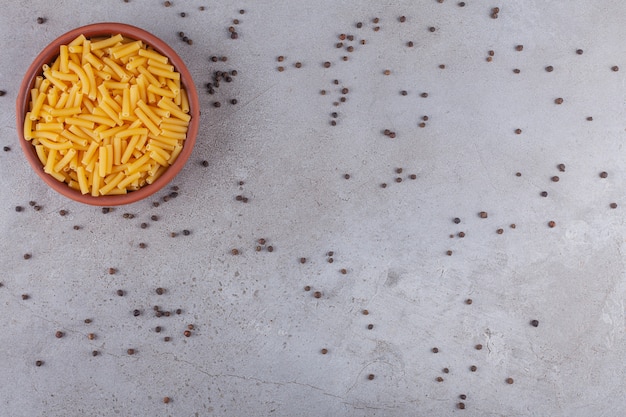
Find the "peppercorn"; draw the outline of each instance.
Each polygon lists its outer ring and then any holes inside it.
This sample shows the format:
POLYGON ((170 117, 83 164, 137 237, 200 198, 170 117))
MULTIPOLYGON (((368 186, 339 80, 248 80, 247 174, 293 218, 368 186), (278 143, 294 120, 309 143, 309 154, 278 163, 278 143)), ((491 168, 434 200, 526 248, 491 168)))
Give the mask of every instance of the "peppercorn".
POLYGON ((183 334, 184 334, 185 337, 190 337, 191 335, 191 331, 187 330, 185 330, 183 334))
POLYGON ((44 362, 41 360, 37 360, 35 363, 36 366, 38 367, 42 366, 44 362))
POLYGON ((237 255, 239 254, 239 250, 235 248, 234 247, 231 251, 232 256, 233 255, 237 255))
POLYGON ((367 328, 368 330, 372 330, 374 327, 374 325, 372 324, 368 324, 367 328))
POLYGON ((524 45, 518 45, 515 47, 516 51, 522 51, 524 47, 522 46, 524 45))
POLYGON ((38 24, 42 24, 46 22, 47 19, 43 17, 38 17, 36 20, 38 24))
POLYGON ((86 324, 90 324, 92 321, 92 320, 88 318, 84 320, 85 325, 86 324))
POLYGON ((81 227, 78 225, 74 225, 73 228, 75 230, 80 230, 81 227))
POLYGON ((133 315, 136 317, 140 315, 140 313, 141 315, 140 310, 136 309, 133 311, 133 315))
POLYGON ((593 117, 590 116, 585 119, 588 121, 593 121, 593 117))
POLYGON ((461 409, 465 409, 465 404, 463 402, 459 402, 457 405, 458 408, 461 409))
POLYGON ((184 18, 186 15, 186 13, 185 12, 181 12, 180 15, 180 16, 184 18))
POLYGON ((551 180, 554 182, 557 182, 561 179, 557 176, 553 176, 552 178, 551 176, 551 180))
POLYGON ((27 253, 23 255, 23 258, 26 260, 30 259, 32 256, 31 254, 27 253))
POLYGON ((539 323, 538 320, 535 319, 531 321, 530 324, 534 327, 538 327, 539 323))
POLYGON ((134 349, 127 349, 127 354, 130 355, 134 355, 135 351, 134 349))
POLYGON ((581 49, 577 49, 576 52, 578 55, 582 55, 583 54, 583 50, 581 49))
POLYGON ((310 286, 306 286, 305 285, 304 290, 308 292, 309 290, 310 292, 311 288, 310 286))
POLYGON ((516 135, 517 134, 521 134, 522 132, 522 130, 518 128, 518 129, 515 130, 516 135))
POLYGON ((321 298, 322 294, 320 291, 315 291, 317 292, 313 292, 315 293, 313 294, 315 298, 321 298))
POLYGON ((602 172, 599 174, 600 178, 604 178, 603 179, 608 177, 608 173, 603 171, 604 172, 602 172))
POLYGON ((109 268, 108 271, 109 274, 112 275, 116 273, 118 271, 114 268, 109 268))
POLYGON ((373 380, 375 377, 375 375, 373 374, 369 374, 368 377, 369 380, 373 380))
POLYGON ((346 273, 347 275, 347 269, 344 268, 340 270, 340 273, 345 275, 346 273))
POLYGON ((146 223, 141 223, 140 226, 143 230, 144 229, 148 227, 148 224, 146 223))
POLYGON ((120 289, 118 290, 116 291, 118 292, 116 292, 118 296, 124 296, 124 291, 120 289))
POLYGON ((297 68, 301 68, 302 64, 299 62, 297 62, 293 65, 297 68))
POLYGON ((555 100, 555 104, 559 105, 563 103, 563 98, 556 98, 555 100))
POLYGON ((501 228, 500 228, 496 230, 497 234, 503 234, 503 231, 505 231, 501 228))
POLYGON ((471 299, 466 299, 465 302, 467 305, 471 305, 473 302, 473 300, 471 299))
POLYGON ((436 347, 434 347, 430 350, 434 353, 438 353, 439 351, 440 350, 436 347))
POLYGON ((482 350, 483 346, 482 344, 477 344, 476 346, 475 344, 475 349, 478 350, 482 350))
POLYGON ((514 382, 513 378, 510 378, 510 377, 506 379, 506 383, 509 384, 513 384, 514 382))
POLYGON ((164 341, 167 342, 169 342, 171 339, 171 337, 167 336, 165 338, 164 336, 164 341))
POLYGON ((450 250, 449 250, 446 252, 447 256, 452 256, 453 252, 450 250))
POLYGON ((464 394, 461 394, 460 396, 459 394, 459 398, 463 400, 464 400, 468 397, 464 394))
POLYGON ((472 372, 476 372, 477 368, 477 367, 473 365, 470 367, 470 371, 472 372))
POLYGON ((346 180, 349 179, 350 179, 350 175, 349 174, 345 174, 344 177, 346 180))
POLYGON ((279 66, 278 68, 277 66, 277 70, 280 72, 283 72, 284 71, 284 67, 283 66, 279 66))
POLYGON ((488 213, 483 211, 482 210, 479 214, 479 217, 483 219, 487 218, 488 217, 488 213))
POLYGON ((447 374, 448 372, 449 374, 449 368, 444 368, 443 367, 442 372, 447 374))
POLYGON ((560 172, 565 172, 565 165, 563 164, 558 164, 557 167, 558 168, 560 172))
POLYGON ((65 335, 64 334, 62 331, 58 331, 55 333, 55 337, 57 338, 61 338, 65 335))
POLYGON ((439 375, 436 379, 437 382, 442 382, 445 380, 440 376, 439 375))
POLYGON ((550 228, 554 228, 556 224, 554 221, 550 221, 549 220, 548 225, 550 228))
POLYGON ((465 237, 465 233, 461 231, 461 232, 458 233, 458 237, 460 238, 464 238, 465 237))
POLYGON ((413 41, 409 41, 408 43, 407 41, 407 46, 409 47, 413 47, 414 45, 413 41))
POLYGON ((613 69, 611 70, 615 72, 619 71, 619 67, 618 66, 614 66, 610 69, 613 69))
POLYGON ((611 209, 613 209, 617 208, 617 204, 615 203, 611 203, 610 206, 611 209))
POLYGON ((167 397, 167 396, 163 398, 163 403, 167 404, 171 401, 170 397, 167 397))
POLYGON ((548 195, 549 194, 545 191, 543 191, 539 194, 543 197, 547 197, 548 195))
POLYGON ((178 308, 180 309, 176 309, 175 313, 178 315, 182 314, 182 309, 178 308))
POLYGON ((553 66, 548 66, 544 69, 548 72, 552 72, 554 70, 553 66))
POLYGON ((325 348, 324 348, 320 350, 321 354, 325 354, 324 355, 328 353, 328 350, 325 348))
POLYGON ((426 98, 428 97, 428 93, 424 92, 420 94, 421 97, 426 98))
POLYGON ((355 28, 362 28, 362 22, 357 22, 355 26, 357 27, 355 28))
POLYGON ((157 221, 159 220, 158 216, 154 215, 152 215, 151 218, 152 221, 157 221))
POLYGON ((325 61, 323 65, 325 68, 329 68, 331 65, 331 63, 327 61, 326 62, 325 61))
POLYGON ((390 75, 391 71, 387 69, 388 70, 384 70, 383 73, 385 75, 390 75))
POLYGON ((268 252, 273 252, 274 249, 273 246, 268 246, 267 249, 268 252))
POLYGON ((93 333, 89 333, 87 336, 89 340, 94 340, 95 338, 95 334, 93 333))
POLYGON ((28 300, 30 298, 28 294, 22 294, 21 296, 22 300, 28 300))
POLYGON ((367 309, 363 309, 365 310, 362 310, 362 314, 365 315, 369 315, 369 311, 367 309))
POLYGON ((521 71, 520 70, 516 68, 517 69, 513 69, 513 71, 515 74, 519 74, 521 71))

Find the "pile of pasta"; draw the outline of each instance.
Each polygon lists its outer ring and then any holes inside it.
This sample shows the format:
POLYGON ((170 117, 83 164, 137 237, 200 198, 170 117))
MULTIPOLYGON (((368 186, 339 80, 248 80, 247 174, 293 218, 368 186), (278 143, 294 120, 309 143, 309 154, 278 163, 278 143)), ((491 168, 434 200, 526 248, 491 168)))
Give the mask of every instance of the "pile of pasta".
POLYGON ((88 39, 82 34, 68 44, 60 46, 59 55, 51 65, 43 65, 43 75, 37 77, 31 93, 30 106, 24 121, 24 138, 32 143, 46 173, 84 194, 95 196, 123 194, 154 182, 177 158, 183 148, 190 119, 188 95, 181 85, 180 75, 165 57, 141 41, 124 38, 120 33, 106 38, 88 39))

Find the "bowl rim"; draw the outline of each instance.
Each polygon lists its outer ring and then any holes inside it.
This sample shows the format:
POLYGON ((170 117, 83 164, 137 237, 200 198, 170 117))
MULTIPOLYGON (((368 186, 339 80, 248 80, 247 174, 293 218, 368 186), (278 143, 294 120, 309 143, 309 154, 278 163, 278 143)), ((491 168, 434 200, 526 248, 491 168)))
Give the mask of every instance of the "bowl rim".
POLYGON ((130 204, 149 197, 163 188, 183 169, 193 150, 199 128, 199 100, 193 79, 184 62, 176 52, 161 39, 147 31, 138 27, 122 23, 112 22, 101 22, 78 27, 63 34, 52 41, 38 54, 27 70, 19 88, 16 103, 16 114, 17 132, 20 145, 29 163, 35 172, 46 184, 59 193, 77 202, 97 206, 114 206, 130 204), (142 41, 154 49, 167 57, 181 75, 181 82, 185 87, 188 95, 191 119, 183 148, 176 161, 154 182, 139 189, 126 194, 94 197, 89 194, 82 194, 44 172, 43 167, 36 154, 34 146, 24 138, 23 130, 24 120, 30 100, 29 92, 34 84, 36 77, 42 73, 42 64, 51 62, 54 57, 58 55, 60 45, 68 43, 82 34, 88 38, 106 35, 114 35, 119 33, 126 37, 142 41))

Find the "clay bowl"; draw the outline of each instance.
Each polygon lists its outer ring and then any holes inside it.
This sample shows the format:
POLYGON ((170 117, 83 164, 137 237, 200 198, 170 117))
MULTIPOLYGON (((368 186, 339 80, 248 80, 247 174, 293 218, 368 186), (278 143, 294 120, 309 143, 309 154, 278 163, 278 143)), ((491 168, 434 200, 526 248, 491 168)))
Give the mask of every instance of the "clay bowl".
POLYGON ((88 25, 74 29, 60 36, 41 51, 28 69, 21 84, 16 104, 16 112, 17 130, 20 144, 28 161, 33 169, 46 184, 59 193, 73 200, 90 205, 103 206, 112 206, 130 204, 151 196, 167 185, 182 169, 192 153, 199 127, 199 103, 196 89, 191 76, 182 59, 163 41, 146 31, 131 25, 107 22, 88 25), (35 148, 29 141, 25 140, 23 131, 24 121, 30 102, 30 91, 33 87, 37 76, 42 75, 42 65, 51 63, 59 54, 60 45, 67 44, 82 34, 88 38, 103 37, 120 34, 127 38, 142 41, 163 55, 169 58, 169 62, 181 76, 181 85, 185 87, 189 101, 189 113, 191 117, 188 128, 187 137, 181 152, 175 162, 157 179, 151 184, 147 184, 137 190, 120 195, 107 195, 94 197, 89 194, 83 194, 44 172, 42 164, 37 156, 35 148))

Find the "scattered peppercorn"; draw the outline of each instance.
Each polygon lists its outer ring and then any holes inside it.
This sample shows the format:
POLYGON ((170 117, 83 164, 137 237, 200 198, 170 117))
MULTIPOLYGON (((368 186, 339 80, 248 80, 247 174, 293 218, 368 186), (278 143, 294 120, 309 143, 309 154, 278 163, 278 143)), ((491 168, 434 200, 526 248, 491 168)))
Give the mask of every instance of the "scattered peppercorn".
POLYGON ((313 294, 315 298, 321 298, 322 294, 320 291, 315 291, 317 292, 313 292, 315 293, 313 294))
POLYGON ((548 195, 549 194, 545 191, 543 191, 539 194, 543 197, 547 197, 548 195))
POLYGON ((516 51, 522 51, 524 47, 522 46, 524 45, 519 44, 521 45, 518 45, 515 47, 516 51))
POLYGON ((167 336, 165 338, 164 336, 164 341, 167 342, 169 342, 171 339, 171 337, 167 336))
POLYGON ((556 224, 554 221, 550 221, 549 220, 548 225, 550 228, 554 228, 556 224))
POLYGON ((94 340, 95 338, 95 334, 93 333, 89 333, 87 336, 89 340, 94 340))
POLYGON ((608 173, 603 171, 604 172, 602 172, 599 174, 600 178, 604 178, 603 179, 608 177, 608 173))
POLYGON ((556 98, 555 100, 555 104, 559 105, 563 103, 564 99, 563 101, 563 98, 556 98))
POLYGON ((487 218, 488 217, 488 213, 484 211, 482 211, 479 213, 479 217, 483 219, 487 218))
POLYGON ((436 347, 434 347, 430 350, 434 353, 438 353, 439 351, 440 350, 436 347))
POLYGON ((129 355, 133 355, 135 354, 135 350, 133 349, 127 349, 127 354, 129 355))
POLYGON ((618 66, 614 66, 610 69, 613 69, 611 70, 615 72, 619 71, 619 67, 618 66))
POLYGON ((120 289, 118 290, 116 291, 118 292, 116 292, 118 296, 124 296, 124 291, 120 289))
POLYGON ((368 380, 373 380, 375 377, 375 375, 373 374, 369 374, 368 376, 368 380))
POLYGON ((331 63, 327 61, 326 62, 325 61, 323 65, 325 68, 329 68, 331 65, 331 63))
POLYGON ((515 130, 516 135, 517 134, 521 134, 522 132, 522 130, 518 128, 518 129, 515 130))
POLYGON ((62 331, 58 331, 55 333, 55 337, 57 338, 61 338, 65 335, 64 334, 62 331))
POLYGON ((325 348, 324 348, 320 350, 321 354, 325 354, 324 355, 328 353, 328 350, 325 348))
POLYGON ((610 206, 611 209, 613 209, 617 208, 617 204, 615 203, 611 203, 610 206))
POLYGON ((22 294, 21 296, 22 300, 28 300, 30 298, 28 294, 22 294))
POLYGON ((44 362, 41 360, 37 360, 35 363, 36 366, 38 367, 42 366, 44 362))
POLYGON ((448 372, 449 374, 449 368, 444 368, 443 367, 442 372, 447 374, 448 372))
POLYGON ((474 365, 473 364, 470 368, 471 373, 472 372, 476 372, 477 371, 477 367, 474 365))
POLYGON ((43 17, 38 17, 36 20, 38 24, 42 24, 46 22, 47 19, 43 17))
POLYGON ((516 68, 517 69, 513 69, 513 71, 515 74, 519 74, 521 71, 520 70, 516 68))
POLYGON ((538 320, 535 319, 531 321, 530 324, 534 327, 538 327, 539 323, 538 320))
POLYGON ((444 380, 444 378, 440 376, 439 375, 436 379, 437 382, 443 382, 444 380))
POLYGON ((304 290, 308 292, 309 290, 310 292, 311 288, 310 286, 306 286, 305 285, 304 290))
POLYGON ((467 305, 471 305, 473 302, 473 300, 471 299, 466 299, 465 302, 467 305))
POLYGON ((513 384, 514 382, 513 378, 510 378, 510 377, 506 379, 506 383, 509 384, 513 384))
POLYGON ((583 54, 583 50, 581 49, 577 49, 576 52, 578 55, 582 55, 583 54))
POLYGON ((109 268, 108 271, 109 274, 112 275, 116 273, 118 271, 114 268, 109 268))
POLYGON ((554 69, 554 67, 552 66, 548 66, 544 68, 546 69, 545 70, 548 72, 552 72, 554 69))
POLYGON ((231 251, 232 256, 233 255, 237 255, 239 254, 239 250, 235 248, 234 247, 231 251))
POLYGON ((23 258, 26 260, 30 259, 32 256, 31 254, 27 253, 23 255, 23 258))
POLYGON ((503 234, 504 230, 501 228, 500 228, 496 230, 497 234, 503 234))
POLYGON ((561 179, 557 176, 553 176, 552 178, 551 176, 551 180, 554 182, 557 182, 561 179))
POLYGON ((372 324, 368 324, 367 328, 368 330, 372 330, 374 327, 374 325, 372 324))
POLYGON ((141 314, 140 311, 141 310, 135 309, 133 312, 133 316, 137 317, 138 316, 141 314))
POLYGON ((482 350, 483 346, 482 344, 477 344, 476 346, 475 344, 475 349, 478 350, 482 350))
POLYGON ((191 335, 191 331, 187 330, 186 329, 183 333, 185 337, 190 337, 191 335))
POLYGON ((558 164, 557 167, 560 172, 565 172, 565 165, 563 164, 558 164))
POLYGON ((463 402, 459 402, 457 405, 458 408, 461 409, 465 409, 465 404, 463 402))
POLYGON ((414 45, 413 41, 409 41, 408 43, 407 41, 407 46, 409 47, 413 47, 414 45))
POLYGON ((452 256, 453 252, 450 250, 449 250, 446 252, 447 256, 452 256))

